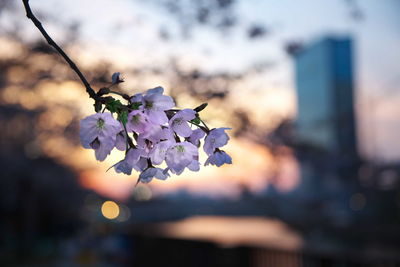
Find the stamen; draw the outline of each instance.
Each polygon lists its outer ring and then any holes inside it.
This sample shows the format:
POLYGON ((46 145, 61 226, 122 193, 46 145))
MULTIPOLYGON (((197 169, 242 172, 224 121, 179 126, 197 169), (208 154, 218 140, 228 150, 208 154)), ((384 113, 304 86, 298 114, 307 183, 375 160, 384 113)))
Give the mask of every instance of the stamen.
POLYGON ((97 128, 102 129, 103 129, 105 125, 105 121, 103 119, 99 118, 97 122, 97 128))
POLYGON ((176 118, 175 120, 174 118, 173 124, 176 125, 180 125, 184 122, 182 118, 176 118))
POLYGON ((153 106, 153 102, 149 101, 146 101, 145 104, 145 108, 151 109, 153 106))
POLYGON ((131 122, 135 124, 137 124, 140 120, 140 115, 135 115, 133 116, 132 117, 131 122))

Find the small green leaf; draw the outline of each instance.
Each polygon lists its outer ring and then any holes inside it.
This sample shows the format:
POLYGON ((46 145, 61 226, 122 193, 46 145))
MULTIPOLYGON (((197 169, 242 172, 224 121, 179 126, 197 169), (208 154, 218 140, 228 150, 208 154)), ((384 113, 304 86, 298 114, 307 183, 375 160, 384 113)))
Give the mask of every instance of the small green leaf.
POLYGON ((197 117, 189 122, 192 122, 190 123, 196 124, 200 124, 201 122, 200 118, 198 117, 197 117))
POLYGON ((118 120, 122 122, 124 126, 125 124, 126 126, 126 124, 128 120, 128 112, 126 111, 122 111, 122 112, 118 114, 118 120))
POLYGON ((134 110, 138 110, 139 108, 142 104, 141 102, 135 102, 131 104, 130 107, 130 108, 134 110))
POLYGON ((106 107, 110 112, 115 113, 113 112, 118 112, 119 108, 120 110, 122 106, 123 106, 121 102, 118 100, 113 99, 111 100, 110 101, 106 103, 106 107))

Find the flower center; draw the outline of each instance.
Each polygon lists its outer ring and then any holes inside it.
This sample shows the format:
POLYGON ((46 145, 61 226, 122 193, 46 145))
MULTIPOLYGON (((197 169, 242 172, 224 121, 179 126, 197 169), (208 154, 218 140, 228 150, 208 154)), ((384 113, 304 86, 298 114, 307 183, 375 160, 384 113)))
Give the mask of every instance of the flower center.
POLYGON ((173 124, 176 125, 180 125, 184 122, 182 118, 176 118, 175 120, 174 118, 173 124))
POLYGON ((183 153, 185 150, 185 148, 181 145, 179 145, 176 147, 178 152, 183 153))
POLYGON ((151 109, 153 106, 153 102, 149 101, 146 101, 145 104, 145 108, 151 109))
POLYGON ((137 124, 140 120, 140 115, 135 115, 133 116, 132 117, 131 122, 135 124, 137 124))
POLYGON ((105 121, 103 119, 99 118, 97 122, 97 128, 102 129, 105 127, 105 121))

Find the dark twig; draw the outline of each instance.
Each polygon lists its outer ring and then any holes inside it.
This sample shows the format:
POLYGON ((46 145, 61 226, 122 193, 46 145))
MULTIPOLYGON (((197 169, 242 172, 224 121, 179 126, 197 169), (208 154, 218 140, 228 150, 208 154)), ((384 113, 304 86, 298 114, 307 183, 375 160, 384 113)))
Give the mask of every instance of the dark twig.
POLYGON ((26 15, 34 24, 39 30, 42 34, 50 46, 54 47, 59 54, 64 58, 69 65, 75 72, 77 74, 84 85, 89 96, 96 101, 98 97, 95 92, 91 87, 89 83, 85 77, 76 65, 63 50, 59 47, 55 41, 51 38, 43 27, 41 23, 34 15, 29 5, 29 0, 22 0, 26 11, 26 15))
POLYGON ((206 133, 210 132, 210 129, 209 128, 203 120, 199 118, 202 123, 204 126, 206 130, 206 133))

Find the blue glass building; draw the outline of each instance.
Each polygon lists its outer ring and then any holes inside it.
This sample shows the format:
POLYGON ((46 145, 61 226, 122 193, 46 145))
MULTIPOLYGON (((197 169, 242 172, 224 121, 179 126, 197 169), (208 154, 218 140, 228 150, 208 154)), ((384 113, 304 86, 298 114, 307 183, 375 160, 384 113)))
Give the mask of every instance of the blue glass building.
POLYGON ((306 47, 302 48, 294 54, 298 105, 297 130, 299 141, 319 148, 333 155, 344 156, 354 158, 357 154, 357 143, 354 110, 354 93, 352 59, 352 42, 350 38, 346 38, 326 37, 306 47))

